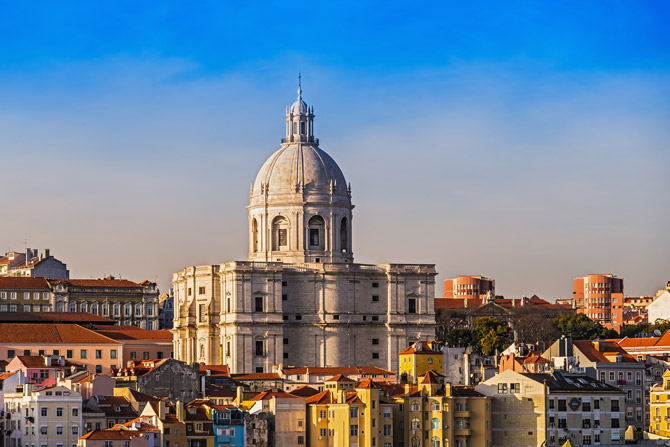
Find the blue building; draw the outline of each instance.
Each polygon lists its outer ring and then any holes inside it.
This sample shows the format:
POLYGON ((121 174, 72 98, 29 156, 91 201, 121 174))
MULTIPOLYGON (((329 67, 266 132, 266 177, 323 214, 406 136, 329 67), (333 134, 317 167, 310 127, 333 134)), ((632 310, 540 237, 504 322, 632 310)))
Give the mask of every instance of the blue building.
POLYGON ((211 416, 213 423, 215 435, 215 447, 245 447, 245 439, 244 412, 235 406, 229 405, 224 405, 206 404, 211 410, 211 416))

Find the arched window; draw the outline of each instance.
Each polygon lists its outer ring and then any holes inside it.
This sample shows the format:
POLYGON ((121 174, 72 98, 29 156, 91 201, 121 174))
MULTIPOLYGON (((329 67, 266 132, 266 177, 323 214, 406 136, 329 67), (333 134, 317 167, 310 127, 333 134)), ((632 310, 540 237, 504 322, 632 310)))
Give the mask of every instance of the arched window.
POLYGON ((259 251, 258 250, 258 245, 259 247, 258 238, 258 221, 254 218, 252 221, 252 249, 254 253, 259 251))
POLYGON ((77 310, 77 304, 75 303, 70 303, 69 306, 69 311, 72 312, 76 312, 77 310))
POLYGON ((439 401, 435 400, 433 400, 430 407, 431 411, 440 411, 440 405, 439 401))
POLYGON ((309 249, 318 249, 323 250, 324 245, 325 227, 325 222, 321 216, 313 216, 308 223, 309 230, 308 234, 309 240, 309 249))
POLYGON ((440 420, 437 418, 433 418, 431 421, 431 429, 440 429, 440 420))
POLYGON ((131 316, 132 314, 132 306, 130 303, 126 303, 124 307, 124 312, 125 316, 131 316))
POLYGON ((340 247, 342 252, 347 252, 348 250, 348 221, 346 217, 345 217, 341 220, 340 231, 340 247))
POLYGON ((411 447, 421 447, 421 442, 419 437, 413 437, 411 440, 411 447))
POLYGON ((417 430, 421 429, 421 424, 419 418, 413 418, 410 423, 410 429, 413 430, 417 430))
POLYGON ((85 303, 81 303, 80 307, 80 311, 83 312, 88 312, 88 305, 85 303))
POLYGON ((411 411, 416 412, 422 411, 421 410, 421 406, 419 401, 417 400, 415 400, 411 402, 411 411))
POLYGON ((273 251, 278 251, 285 250, 288 246, 288 220, 282 216, 278 216, 273 220, 272 227, 272 232, 273 240, 272 247, 273 251))
POLYGON ((431 438, 431 447, 440 447, 440 438, 435 436, 431 438))
POLYGON ((92 305, 91 303, 91 313, 97 315, 98 313, 98 305, 97 303, 93 303, 92 305))
POLYGON ((104 303, 102 307, 103 315, 105 316, 109 315, 109 305, 108 303, 104 303))
POLYGON ((121 308, 120 304, 119 303, 115 303, 113 307, 114 316, 120 316, 121 308))

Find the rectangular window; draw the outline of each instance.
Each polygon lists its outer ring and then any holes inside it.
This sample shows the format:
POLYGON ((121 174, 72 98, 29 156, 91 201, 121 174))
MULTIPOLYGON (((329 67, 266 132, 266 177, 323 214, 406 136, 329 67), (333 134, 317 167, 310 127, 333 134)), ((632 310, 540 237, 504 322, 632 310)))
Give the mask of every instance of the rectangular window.
POLYGON ((16 350, 11 349, 7 351, 7 357, 10 358, 14 358, 16 356, 15 351, 16 350))
POLYGON ((56 412, 56 416, 58 417, 62 417, 63 415, 63 408, 61 407, 57 407, 56 412))
POLYGON ((375 288, 379 288, 379 282, 372 282, 372 287, 375 288))
POLYGON ((288 245, 287 240, 287 229, 279 229, 278 232, 278 245, 281 246, 286 246, 288 245))
POLYGON ((149 360, 150 358, 150 353, 148 351, 144 351, 143 354, 143 360, 149 360))
POLYGON ((263 341, 256 341, 255 344, 255 355, 258 356, 263 356, 264 352, 263 345, 263 341))
POLYGON ((82 349, 80 352, 80 358, 83 359, 87 359, 87 351, 86 349, 82 349))
POLYGON ((416 299, 412 298, 408 299, 408 313, 413 314, 417 313, 416 312, 416 299))
POLYGON ((112 359, 116 359, 117 357, 117 350, 113 349, 110 352, 110 358, 112 359))
POLYGON ((375 345, 379 345, 379 339, 377 338, 373 338, 372 340, 372 344, 375 345))
POLYGON ((507 384, 505 383, 499 383, 498 386, 498 394, 506 394, 507 392, 507 384))
POLYGON ((102 357, 102 350, 96 349, 95 352, 95 358, 97 359, 101 359, 102 357))
POLYGON ((199 287, 199 293, 200 295, 204 295, 206 292, 206 288, 204 287, 199 287))
POLYGON ((372 297, 372 301, 375 302, 379 302, 379 295, 373 295, 372 297))
POLYGON ((282 294, 282 301, 287 301, 288 299, 288 295, 286 294, 282 294))
POLYGON ((567 401, 563 399, 559 399, 558 402, 558 411, 566 411, 567 407, 566 402, 567 401))
POLYGON ((130 360, 136 360, 137 358, 137 353, 135 351, 131 351, 129 356, 130 360))
POLYGON ((319 229, 310 228, 309 232, 310 238, 310 245, 313 246, 318 246, 319 244, 319 229))
POLYGON ((255 311, 258 312, 263 312, 263 297, 255 297, 255 311))
POLYGON ((57 426, 56 429, 56 434, 58 435, 62 435, 63 433, 63 426, 57 426))
POLYGON ((44 417, 48 416, 48 408, 41 408, 41 412, 40 413, 42 417, 44 417))
POLYGON ((75 407, 76 408, 72 408, 72 416, 77 417, 79 416, 79 409, 75 407))
POLYGON ((199 307, 199 322, 203 322, 206 321, 206 305, 204 304, 200 304, 199 307))
POLYGON ((372 355, 372 359, 379 359, 379 353, 377 352, 373 352, 372 355))
POLYGON ((102 365, 96 365, 95 368, 96 374, 102 374, 102 365))

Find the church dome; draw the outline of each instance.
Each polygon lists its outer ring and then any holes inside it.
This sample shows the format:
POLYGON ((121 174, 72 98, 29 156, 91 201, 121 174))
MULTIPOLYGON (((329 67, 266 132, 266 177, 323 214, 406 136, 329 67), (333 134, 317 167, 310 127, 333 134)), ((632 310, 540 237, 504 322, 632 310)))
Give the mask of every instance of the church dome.
POLYGON ((279 193, 294 193, 299 192, 301 187, 307 192, 322 193, 329 194, 332 183, 334 187, 333 193, 347 195, 346 183, 343 173, 335 161, 325 152, 316 146, 300 144, 287 144, 271 155, 262 166, 254 182, 252 196, 262 194, 264 187, 271 195, 279 193))
POLYGON ((307 104, 306 103, 302 98, 298 98, 291 106, 290 109, 290 113, 295 114, 305 114, 309 113, 309 109, 307 104))

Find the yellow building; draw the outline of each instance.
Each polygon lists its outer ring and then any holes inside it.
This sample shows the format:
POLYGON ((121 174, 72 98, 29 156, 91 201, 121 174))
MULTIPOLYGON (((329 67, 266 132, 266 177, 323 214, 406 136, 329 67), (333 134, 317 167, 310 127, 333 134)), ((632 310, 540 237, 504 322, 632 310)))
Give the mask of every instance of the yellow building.
POLYGON ((326 390, 307 399, 307 427, 309 446, 316 447, 336 446, 341 447, 353 446, 364 447, 393 447, 393 403, 384 401, 381 390, 376 383, 368 379, 355 386, 355 382, 342 375, 338 375, 324 382, 326 390))
POLYGON ((670 370, 666 370, 662 377, 662 384, 650 387, 650 421, 649 432, 655 435, 663 437, 670 437, 670 370))
POLYGON ((394 396, 396 403, 394 410, 394 438, 397 446, 416 447, 460 447, 473 446, 490 447, 492 442, 491 399, 469 387, 456 387, 444 382, 444 377, 432 371, 428 371, 419 380, 418 386, 406 384, 404 394, 394 396))
POLYGON ((418 341, 399 353, 400 368, 399 366, 400 381, 406 383, 412 383, 416 384, 418 378, 423 376, 427 372, 431 370, 441 374, 443 373, 443 353, 437 343, 425 341, 418 341))

